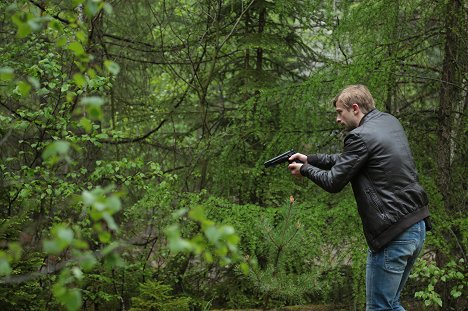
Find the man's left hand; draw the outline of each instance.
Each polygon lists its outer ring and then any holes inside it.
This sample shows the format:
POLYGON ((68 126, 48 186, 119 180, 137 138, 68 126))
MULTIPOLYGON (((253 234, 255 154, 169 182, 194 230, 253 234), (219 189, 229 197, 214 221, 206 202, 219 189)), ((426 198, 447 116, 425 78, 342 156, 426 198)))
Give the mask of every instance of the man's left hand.
POLYGON ((302 168, 303 163, 295 163, 295 162, 288 165, 288 169, 291 171, 292 175, 298 176, 302 176, 300 172, 301 166, 302 168))

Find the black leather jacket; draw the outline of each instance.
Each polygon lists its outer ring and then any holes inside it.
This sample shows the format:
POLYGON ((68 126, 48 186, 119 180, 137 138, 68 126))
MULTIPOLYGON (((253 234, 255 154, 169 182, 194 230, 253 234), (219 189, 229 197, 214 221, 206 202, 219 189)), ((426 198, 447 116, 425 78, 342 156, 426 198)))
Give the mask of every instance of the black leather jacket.
POLYGON ((391 115, 375 109, 366 114, 357 128, 349 132, 344 141, 344 150, 342 154, 317 154, 308 156, 307 163, 302 166, 300 172, 328 192, 338 192, 349 182, 351 182, 362 223, 367 243, 372 251, 376 252, 413 224, 429 216, 427 195, 419 183, 414 162, 405 133, 399 121, 391 115))

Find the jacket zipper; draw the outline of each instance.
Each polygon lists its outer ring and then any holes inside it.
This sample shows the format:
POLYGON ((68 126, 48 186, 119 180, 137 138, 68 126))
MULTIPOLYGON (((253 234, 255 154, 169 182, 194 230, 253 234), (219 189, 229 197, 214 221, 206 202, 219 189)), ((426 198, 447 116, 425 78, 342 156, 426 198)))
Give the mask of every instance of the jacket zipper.
POLYGON ((386 214, 385 214, 380 206, 378 198, 376 197, 376 193, 369 188, 367 190, 366 188, 366 193, 367 193, 370 200, 375 209, 381 214, 384 219, 386 218, 386 214))

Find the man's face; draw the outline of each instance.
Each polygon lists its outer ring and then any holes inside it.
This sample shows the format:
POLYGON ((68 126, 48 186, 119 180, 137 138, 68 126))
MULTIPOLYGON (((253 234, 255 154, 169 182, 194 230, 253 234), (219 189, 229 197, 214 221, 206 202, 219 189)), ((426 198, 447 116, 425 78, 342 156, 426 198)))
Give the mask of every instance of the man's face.
POLYGON ((359 124, 359 120, 357 116, 356 106, 355 108, 354 105, 348 110, 342 103, 338 102, 336 105, 335 109, 337 114, 336 121, 341 125, 348 131, 350 131, 356 128, 359 124))

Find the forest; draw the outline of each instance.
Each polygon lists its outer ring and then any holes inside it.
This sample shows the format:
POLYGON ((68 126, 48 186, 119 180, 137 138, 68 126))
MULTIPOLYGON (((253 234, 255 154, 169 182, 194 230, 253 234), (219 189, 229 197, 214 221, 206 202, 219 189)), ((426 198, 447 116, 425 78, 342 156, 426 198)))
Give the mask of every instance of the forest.
POLYGON ((421 183, 428 195, 433 229, 429 232, 423 249, 401 298, 409 310, 467 310, 468 267, 467 262, 468 231, 466 170, 468 86, 468 3, 463 0, 352 0, 3 0, 0 9, 0 310, 365 310, 365 270, 368 248, 350 184, 338 193, 329 194, 309 180, 292 176, 285 164, 265 169, 264 162, 290 149, 306 154, 342 152, 345 133, 336 122, 332 99, 348 84, 366 84, 373 95, 378 109, 398 117, 407 134, 421 183))

